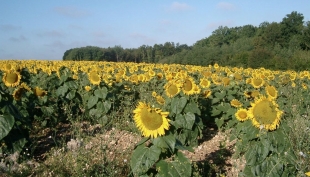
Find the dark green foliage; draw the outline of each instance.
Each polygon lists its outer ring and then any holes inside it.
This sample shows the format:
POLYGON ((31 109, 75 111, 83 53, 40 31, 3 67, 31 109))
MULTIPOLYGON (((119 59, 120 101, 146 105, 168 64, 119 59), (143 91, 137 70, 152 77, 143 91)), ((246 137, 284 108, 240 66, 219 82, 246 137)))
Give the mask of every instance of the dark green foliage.
POLYGON ((154 44, 154 46, 143 45, 136 49, 125 49, 118 45, 110 48, 88 47, 77 48, 68 50, 64 53, 63 60, 84 60, 103 61, 126 62, 166 63, 170 64, 174 63, 206 66, 211 64, 217 63, 223 66, 250 67, 254 68, 263 67, 268 69, 281 70, 306 70, 310 68, 310 57, 309 53, 310 45, 310 21, 304 22, 304 16, 300 13, 294 11, 285 16, 281 22, 270 22, 264 21, 258 27, 251 25, 247 25, 236 27, 219 26, 209 37, 199 40, 192 46, 171 42, 166 42, 163 44, 154 44))

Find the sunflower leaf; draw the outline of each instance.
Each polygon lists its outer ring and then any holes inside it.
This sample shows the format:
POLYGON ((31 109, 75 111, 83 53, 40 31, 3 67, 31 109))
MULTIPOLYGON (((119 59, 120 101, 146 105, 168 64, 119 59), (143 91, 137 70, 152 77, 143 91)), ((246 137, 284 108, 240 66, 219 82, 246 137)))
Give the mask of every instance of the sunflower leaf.
POLYGON ((14 125, 15 119, 14 121, 14 117, 10 114, 4 113, 6 114, 0 115, 0 140, 7 136, 11 130, 14 125))
POLYGON ((156 166, 158 173, 157 175, 159 176, 166 177, 176 177, 191 176, 191 171, 192 171, 190 162, 181 152, 177 152, 176 156, 174 161, 168 162, 162 160, 157 163, 156 166))
POLYGON ((153 144, 161 148, 169 148, 169 150, 173 153, 175 148, 176 142, 176 140, 174 136, 172 135, 168 135, 164 136, 161 136, 154 139, 153 140, 153 144))
POLYGON ((98 101, 98 97, 93 95, 91 97, 90 95, 87 105, 88 109, 92 108, 93 106, 97 104, 98 101))
POLYGON ((171 105, 171 112, 176 113, 174 114, 178 114, 182 112, 187 102, 187 99, 184 97, 179 98, 175 97, 176 98, 173 98, 171 105))
POLYGON ((146 147, 142 144, 143 145, 139 145, 134 151, 131 157, 130 165, 134 175, 142 175, 146 173, 155 163, 158 160, 161 153, 161 149, 160 148, 156 146, 146 147))
POLYGON ((103 89, 96 89, 94 92, 95 96, 97 96, 99 98, 105 99, 107 95, 108 92, 106 87, 101 88, 103 89))

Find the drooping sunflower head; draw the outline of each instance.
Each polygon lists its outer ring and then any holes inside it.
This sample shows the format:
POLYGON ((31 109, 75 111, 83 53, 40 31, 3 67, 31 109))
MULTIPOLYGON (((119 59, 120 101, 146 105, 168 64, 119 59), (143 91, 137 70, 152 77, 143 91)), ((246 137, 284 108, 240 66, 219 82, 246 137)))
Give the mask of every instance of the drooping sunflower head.
POLYGON ((134 120, 136 125, 141 132, 142 132, 143 136, 148 137, 156 138, 157 136, 161 136, 165 134, 165 130, 169 130, 169 121, 170 121, 167 117, 169 114, 169 112, 164 112, 160 109, 156 108, 152 108, 147 104, 143 102, 139 102, 139 103, 135 110, 133 111, 134 115, 134 120))
POLYGON ((267 86, 265 89, 266 92, 269 97, 273 99, 276 99, 277 97, 278 92, 277 91, 275 87, 273 86, 267 86))
POLYGON ((36 96, 41 97, 45 96, 47 93, 48 92, 38 87, 35 87, 33 90, 33 92, 36 96))
POLYGON ((255 127, 260 128, 264 128, 267 130, 275 130, 279 125, 281 117, 281 115, 284 113, 278 109, 278 105, 275 102, 275 101, 269 98, 262 96, 261 98, 257 99, 256 99, 254 103, 251 103, 251 107, 249 110, 249 115, 252 121, 252 123, 255 127))
POLYGON ((230 79, 227 77, 223 77, 222 80, 222 82, 224 86, 228 86, 230 83, 230 79))
POLYGON ((88 73, 89 80, 91 83, 95 85, 99 85, 101 81, 100 77, 97 72, 98 71, 92 71, 88 73))
POLYGON ((234 100, 231 100, 230 104, 232 105, 230 106, 233 106, 237 108, 237 107, 241 107, 242 105, 242 103, 236 99, 232 99, 234 100))
POLYGON ((166 83, 165 86, 164 85, 166 95, 171 98, 177 95, 180 91, 180 85, 173 81, 170 81, 166 83))
POLYGON ((247 110, 245 109, 238 109, 236 113, 235 114, 235 118, 236 116, 237 120, 242 121, 244 121, 249 119, 249 115, 247 110))
POLYGON ((204 98, 208 98, 212 93, 212 91, 210 90, 204 90, 202 93, 202 94, 204 98))
POLYGON ((12 97, 16 100, 20 100, 25 90, 24 88, 20 87, 19 87, 15 89, 12 95, 14 96, 12 97))
POLYGON ((165 100, 161 95, 157 95, 156 97, 156 101, 161 105, 164 105, 165 104, 165 100))
POLYGON ((17 72, 13 72, 15 71, 11 72, 5 72, 2 79, 3 83, 8 87, 15 87, 19 85, 21 79, 21 75, 17 72))

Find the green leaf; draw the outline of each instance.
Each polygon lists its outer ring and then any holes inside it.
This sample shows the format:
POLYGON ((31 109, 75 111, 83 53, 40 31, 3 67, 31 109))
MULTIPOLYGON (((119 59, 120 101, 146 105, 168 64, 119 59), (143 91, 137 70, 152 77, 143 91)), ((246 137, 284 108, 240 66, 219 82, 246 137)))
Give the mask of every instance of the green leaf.
POLYGON ((215 121, 215 122, 219 129, 220 128, 222 127, 224 123, 224 119, 220 118, 216 118, 215 121))
POLYGON ((166 136, 161 136, 154 139, 153 140, 153 144, 161 148, 167 148, 173 153, 175 149, 176 141, 175 137, 172 135, 164 135, 166 136))
POLYGON ((176 98, 173 98, 171 105, 171 111, 176 114, 178 114, 182 112, 187 102, 187 99, 184 97, 179 98, 175 97, 176 98))
POLYGON ((91 95, 88 100, 88 101, 87 105, 88 109, 92 108, 93 106, 97 104, 98 100, 98 97, 96 96, 91 95))
POLYGON ((216 98, 213 98, 211 101, 212 105, 213 104, 220 102, 220 99, 216 98))
POLYGON ((66 98, 70 100, 74 99, 76 92, 75 90, 71 90, 66 96, 66 98))
POLYGON ((193 102, 189 102, 184 109, 184 112, 190 112, 198 114, 196 115, 201 115, 201 113, 200 109, 199 109, 197 104, 193 102))
POLYGON ((211 116, 214 116, 212 117, 220 115, 222 112, 223 111, 216 109, 218 108, 213 108, 211 112, 211 116))
POLYGON ((78 84, 74 81, 67 81, 69 82, 65 82, 64 85, 65 85, 72 90, 77 90, 78 88, 78 84))
POLYGON ((100 89, 96 89, 94 92, 95 96, 97 96, 99 98, 105 99, 108 93, 108 91, 106 87, 104 87, 100 89))
POLYGON ((57 96, 63 96, 67 93, 68 89, 69 89, 67 85, 62 85, 64 86, 60 86, 56 91, 57 96))
POLYGON ((169 177, 187 177, 191 176, 192 171, 190 162, 181 152, 177 152, 174 161, 167 162, 163 160, 159 161, 156 165, 156 168, 158 172, 158 176, 169 177))
POLYGON ((155 163, 158 160, 161 153, 161 149, 160 148, 156 146, 146 147, 142 144, 135 149, 132 154, 130 164, 132 170, 135 176, 136 175, 141 175, 146 173, 155 163))
POLYGON ((216 92, 215 94, 216 98, 220 99, 220 100, 224 98, 226 96, 226 92, 224 91, 220 92, 216 92))
POLYGON ((191 130, 195 122, 195 114, 194 114, 190 112, 186 113, 188 114, 183 115, 179 114, 175 117, 175 121, 171 122, 172 124, 178 128, 185 128, 191 130))
POLYGON ((14 125, 15 121, 14 117, 10 114, 5 113, 2 115, 0 115, 0 140, 1 140, 8 135, 14 125))

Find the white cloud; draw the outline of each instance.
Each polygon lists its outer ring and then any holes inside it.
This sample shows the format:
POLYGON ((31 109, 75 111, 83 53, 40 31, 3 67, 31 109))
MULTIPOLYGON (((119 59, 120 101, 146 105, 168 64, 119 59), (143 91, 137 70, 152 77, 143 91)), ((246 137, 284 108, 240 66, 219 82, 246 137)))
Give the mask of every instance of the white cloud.
POLYGON ((185 3, 175 2, 174 2, 170 5, 169 10, 170 11, 184 11, 191 10, 194 8, 189 5, 185 3))
POLYGON ((233 4, 226 2, 221 2, 217 4, 217 8, 219 9, 226 10, 234 10, 236 8, 233 4))

